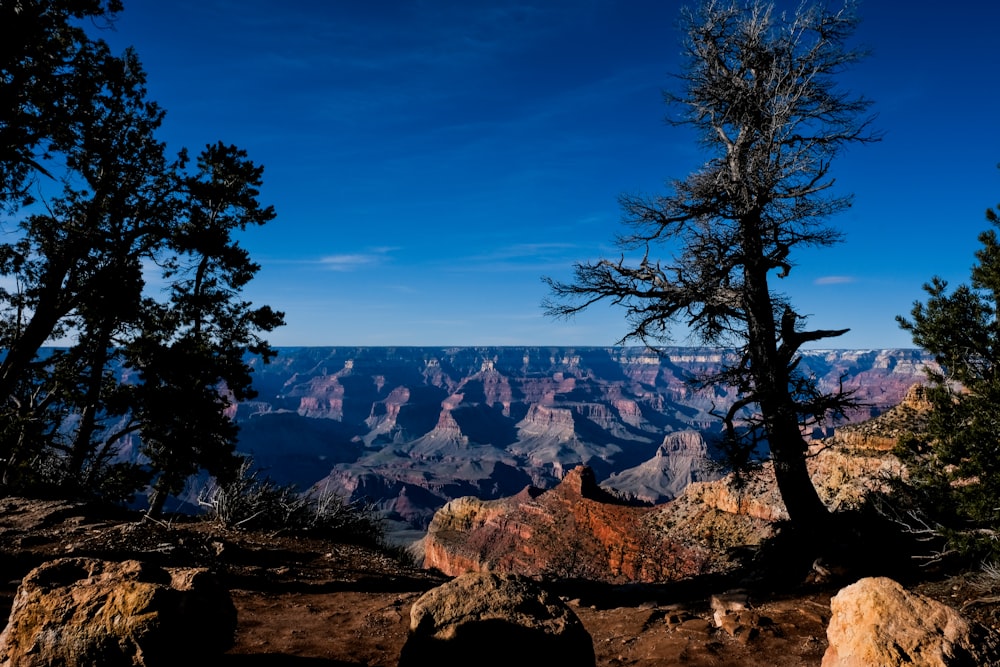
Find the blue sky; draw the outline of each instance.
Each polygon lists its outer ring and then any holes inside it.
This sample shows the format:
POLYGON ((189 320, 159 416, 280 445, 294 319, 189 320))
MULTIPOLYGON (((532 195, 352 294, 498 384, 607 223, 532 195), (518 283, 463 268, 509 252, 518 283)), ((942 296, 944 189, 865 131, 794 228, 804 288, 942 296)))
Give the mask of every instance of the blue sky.
MULTIPOLYGON (((173 0, 169 3, 127 0, 113 32, 101 33, 115 50, 134 45, 148 73, 149 95, 168 111, 162 135, 172 150, 220 141, 237 144, 265 168, 262 200, 276 207, 278 218, 241 239, 262 268, 246 296, 285 311, 288 325, 269 336, 275 345, 612 345, 624 333, 623 312, 599 306, 570 322, 543 317, 544 275, 569 279, 573 262, 615 253, 611 240, 619 230, 618 194, 662 191, 665 180, 684 177, 701 163, 695 146, 685 131, 665 126, 662 96, 680 67, 679 2, 644 0, 420 0, 411 2, 362 0, 173 0)), ((936 273, 955 285, 967 279, 986 209, 1000 202, 1000 54, 995 47, 1000 5, 964 0, 950 2, 869 0, 860 5, 861 24, 854 40, 874 53, 840 77, 844 89, 872 98, 883 142, 851 149, 833 165, 839 193, 855 193, 854 207, 830 221, 847 235, 841 246, 798 255, 798 265, 780 286, 810 318, 810 326, 853 330, 831 344, 843 348, 912 347, 893 320, 922 295, 920 286, 936 273)))

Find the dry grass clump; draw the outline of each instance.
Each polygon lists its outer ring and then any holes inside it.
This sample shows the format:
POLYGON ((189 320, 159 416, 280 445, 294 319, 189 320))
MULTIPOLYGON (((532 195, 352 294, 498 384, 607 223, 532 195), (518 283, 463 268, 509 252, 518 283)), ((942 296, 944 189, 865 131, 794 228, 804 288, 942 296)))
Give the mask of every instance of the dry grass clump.
POLYGON ((209 483, 199 497, 199 504, 207 510, 209 519, 214 520, 229 528, 319 535, 348 542, 370 545, 382 545, 384 541, 384 529, 372 506, 364 503, 350 502, 327 489, 302 493, 293 485, 281 485, 262 474, 249 457, 243 461, 236 477, 227 484, 209 483))

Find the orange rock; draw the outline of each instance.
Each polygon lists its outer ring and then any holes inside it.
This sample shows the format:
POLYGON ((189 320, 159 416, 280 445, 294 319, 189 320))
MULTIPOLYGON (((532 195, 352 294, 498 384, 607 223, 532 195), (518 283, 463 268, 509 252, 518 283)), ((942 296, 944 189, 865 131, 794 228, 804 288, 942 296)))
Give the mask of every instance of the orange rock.
POLYGON ((945 667, 953 665, 1000 665, 1000 637, 986 628, 966 619, 954 609, 929 598, 907 591, 894 580, 883 577, 863 579, 841 590, 831 601, 832 616, 827 631, 829 645, 822 662, 822 667, 869 667, 875 665, 907 665, 913 667, 945 667))

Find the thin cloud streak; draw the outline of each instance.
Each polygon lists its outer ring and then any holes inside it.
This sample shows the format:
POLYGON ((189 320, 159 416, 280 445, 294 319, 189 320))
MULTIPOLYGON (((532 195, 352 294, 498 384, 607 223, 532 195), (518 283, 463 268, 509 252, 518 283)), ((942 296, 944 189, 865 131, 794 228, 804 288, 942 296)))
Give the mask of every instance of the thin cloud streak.
POLYGON ((828 285, 847 284, 856 282, 856 278, 849 276, 826 276, 815 279, 814 284, 819 285, 828 285))
POLYGON ((362 266, 375 263, 378 259, 375 255, 348 254, 342 254, 325 257, 320 260, 320 263, 330 270, 337 271, 351 271, 362 266))
POLYGON ((335 254, 322 257, 319 262, 323 267, 331 271, 346 272, 370 266, 383 264, 389 258, 389 254, 399 248, 391 246, 374 247, 368 252, 335 254))
MULTIPOLYGON (((549 294, 542 277, 571 282, 575 263, 622 257, 612 240, 621 229, 620 193, 657 197, 671 182, 699 168, 705 157, 694 133, 662 123, 679 111, 663 105, 661 90, 677 92, 682 50, 675 3, 598 0, 511 0, 464 3, 442 0, 413 3, 294 3, 277 14, 266 0, 178 0, 129 5, 108 37, 115 52, 134 44, 148 69, 151 97, 168 109, 163 138, 172 146, 194 146, 219 138, 240 146, 266 168, 262 198, 279 213, 274 225, 246 234, 246 247, 263 268, 247 294, 286 312, 289 324, 274 335, 284 343, 424 342, 469 344, 487 339, 572 344, 611 342, 625 330, 624 311, 602 309, 564 329, 563 322, 498 318, 497 313, 532 312, 549 294), (425 322, 428 313, 448 322, 425 322)), ((816 315, 853 331, 837 342, 851 348, 910 345, 891 315, 908 311, 929 276, 937 273, 956 283, 965 278, 996 182, 996 144, 981 139, 996 92, 982 88, 993 59, 988 35, 1000 8, 967 2, 945 11, 923 2, 902 15, 886 2, 863 6, 858 42, 872 45, 874 54, 837 80, 847 91, 874 97, 884 141, 837 159, 838 193, 856 196, 852 211, 831 221, 849 243, 796 259, 800 268, 786 285, 797 303, 815 304, 816 315), (934 263, 913 262, 934 238, 934 263), (948 234, 940 234, 940 219, 953 220, 948 234), (929 193, 919 199, 898 196, 913 191, 929 193), (948 131, 926 133, 934 123, 948 131), (968 23, 969 10, 983 20, 968 23)), ((673 245, 656 246, 649 259, 670 263, 673 245)), ((642 251, 628 251, 624 261, 638 264, 642 251)), ((794 11, 797 2, 778 0, 780 8, 794 11)))

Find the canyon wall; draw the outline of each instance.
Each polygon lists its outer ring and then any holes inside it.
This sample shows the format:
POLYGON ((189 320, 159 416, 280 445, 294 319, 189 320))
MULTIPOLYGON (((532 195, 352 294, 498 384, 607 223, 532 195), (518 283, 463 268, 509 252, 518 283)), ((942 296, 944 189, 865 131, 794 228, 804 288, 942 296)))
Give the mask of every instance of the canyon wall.
MULTIPOLYGON (((717 370, 728 352, 702 348, 670 348, 661 355, 643 348, 488 347, 336 348, 281 348, 273 363, 255 365, 254 384, 260 395, 231 411, 241 428, 239 447, 276 482, 335 491, 355 500, 371 502, 398 528, 425 529, 438 508, 463 495, 490 500, 517 494, 527 486, 550 489, 576 466, 588 466, 597 483, 625 498, 658 504, 675 497, 690 483, 710 481, 722 475, 712 461, 719 423, 713 412, 724 409, 738 397, 729 386, 698 392, 688 382, 694 375, 717 370)), ((916 350, 805 350, 800 368, 815 375, 823 389, 832 390, 841 384, 869 407, 842 422, 824 425, 812 435, 819 440, 846 423, 868 420, 900 402, 911 385, 923 381, 927 358, 916 350)))

